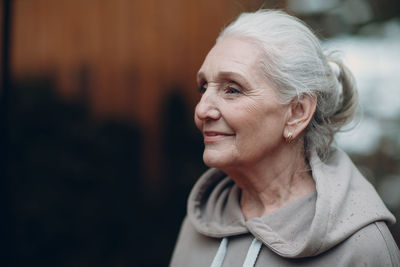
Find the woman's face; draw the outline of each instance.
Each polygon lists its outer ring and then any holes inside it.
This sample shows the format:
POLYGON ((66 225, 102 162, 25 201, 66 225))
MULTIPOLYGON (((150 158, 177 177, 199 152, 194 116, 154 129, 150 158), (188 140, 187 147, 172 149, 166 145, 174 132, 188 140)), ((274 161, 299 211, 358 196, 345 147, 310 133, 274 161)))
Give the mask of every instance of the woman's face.
POLYGON ((260 67, 260 58, 262 58, 262 51, 257 45, 242 37, 228 36, 221 40, 211 49, 198 73, 198 83, 202 96, 195 110, 195 122, 199 130, 203 133, 205 148, 203 156, 204 161, 208 166, 223 169, 247 166, 259 163, 278 153, 284 142, 283 134, 288 106, 280 104, 276 91, 265 78, 260 67))

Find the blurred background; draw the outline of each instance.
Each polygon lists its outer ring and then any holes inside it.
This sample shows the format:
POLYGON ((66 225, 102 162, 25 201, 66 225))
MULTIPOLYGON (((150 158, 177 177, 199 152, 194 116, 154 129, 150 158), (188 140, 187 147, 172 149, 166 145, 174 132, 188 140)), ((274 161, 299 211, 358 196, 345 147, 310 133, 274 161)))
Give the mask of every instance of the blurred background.
MULTIPOLYGON (((186 199, 193 184, 206 167, 202 163, 202 141, 193 124, 193 109, 199 97, 195 81, 196 72, 221 29, 242 12, 255 10, 261 7, 282 9, 306 21, 321 39, 327 50, 341 50, 343 58, 355 75, 359 86, 360 106, 357 122, 348 132, 338 135, 336 144, 348 152, 365 176, 372 182, 391 211, 400 220, 400 2, 396 0, 279 0, 271 1, 249 0, 171 0, 167 1, 155 0, 140 1, 130 0, 1 0, 1 77, 0 160, 1 172, 2 238, 8 248, 0 260, 2 266, 167 266, 185 211, 186 199)), ((390 228, 398 244, 400 240, 400 223, 390 228)))

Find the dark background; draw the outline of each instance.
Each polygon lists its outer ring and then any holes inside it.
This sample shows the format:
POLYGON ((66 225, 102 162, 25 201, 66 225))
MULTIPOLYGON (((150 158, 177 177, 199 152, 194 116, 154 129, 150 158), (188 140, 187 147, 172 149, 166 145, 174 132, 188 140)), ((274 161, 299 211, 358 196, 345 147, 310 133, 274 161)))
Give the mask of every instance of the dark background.
MULTIPOLYGON (((369 23, 384 21, 398 16, 400 8, 397 1, 334 1, 334 6, 316 9, 306 5, 302 9, 293 5, 293 1, 212 1, 113 1, 98 1, 2 0, 1 5, 1 132, 1 167, 2 239, 6 248, 0 261, 0 266, 167 266, 185 212, 186 197, 195 181, 206 168, 202 162, 202 141, 192 122, 193 109, 198 97, 195 84, 195 75, 207 51, 211 48, 220 29, 241 12, 254 10, 262 6, 268 8, 282 8, 310 23, 321 37, 328 38, 344 33, 358 35, 360 28, 369 23), (349 2, 362 2, 374 12, 368 19, 347 20, 336 12, 332 12, 349 2)), ((381 143, 372 154, 351 154, 354 161, 376 186, 386 174, 399 175, 400 151, 397 145, 395 154, 387 152, 388 140, 382 138, 381 143)), ((400 215, 400 204, 391 208, 393 213, 400 215)), ((392 231, 399 244, 399 226, 392 231)))

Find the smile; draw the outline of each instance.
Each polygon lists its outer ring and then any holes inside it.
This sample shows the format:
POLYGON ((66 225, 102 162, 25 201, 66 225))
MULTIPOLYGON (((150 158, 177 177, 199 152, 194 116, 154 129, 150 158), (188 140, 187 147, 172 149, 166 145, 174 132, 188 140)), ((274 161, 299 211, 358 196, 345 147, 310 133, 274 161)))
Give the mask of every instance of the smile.
POLYGON ((230 137, 234 136, 236 134, 228 133, 219 132, 211 131, 206 131, 203 133, 204 139, 204 143, 211 143, 219 141, 224 139, 230 137))

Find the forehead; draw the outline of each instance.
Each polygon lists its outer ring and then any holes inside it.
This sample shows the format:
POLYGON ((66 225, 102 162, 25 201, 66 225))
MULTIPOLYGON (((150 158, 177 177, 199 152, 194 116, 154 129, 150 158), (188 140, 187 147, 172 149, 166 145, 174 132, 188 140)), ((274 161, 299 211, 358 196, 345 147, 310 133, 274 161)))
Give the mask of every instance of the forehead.
POLYGON ((199 71, 198 76, 200 79, 204 76, 213 76, 208 79, 213 78, 220 73, 236 73, 246 75, 250 73, 254 74, 259 71, 260 65, 259 66, 262 51, 258 45, 248 38, 235 36, 228 36, 219 41, 210 51, 204 61, 199 71))

